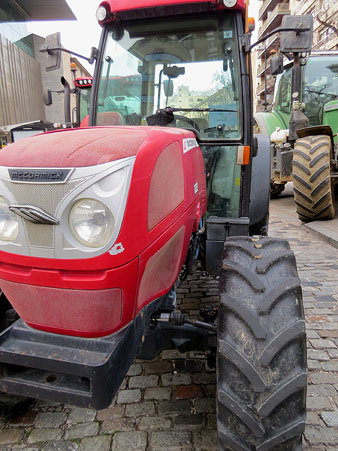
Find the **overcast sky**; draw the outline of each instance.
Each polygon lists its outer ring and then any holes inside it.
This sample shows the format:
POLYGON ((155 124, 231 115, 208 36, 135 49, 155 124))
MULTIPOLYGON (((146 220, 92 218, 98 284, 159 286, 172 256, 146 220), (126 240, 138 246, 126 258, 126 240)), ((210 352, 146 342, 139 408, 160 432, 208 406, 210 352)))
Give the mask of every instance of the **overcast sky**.
MULTIPOLYGON (((93 46, 98 47, 101 29, 96 19, 95 14, 101 0, 65 0, 68 4, 77 18, 77 21, 60 21, 34 22, 28 23, 28 31, 44 37, 55 32, 60 31, 62 44, 66 49, 71 50, 88 57, 93 46)), ((249 15, 254 16, 256 20, 256 33, 258 27, 257 12, 259 8, 260 4, 259 0, 250 0, 249 15)), ((86 63, 84 60, 80 61, 93 73, 94 68, 86 63)))

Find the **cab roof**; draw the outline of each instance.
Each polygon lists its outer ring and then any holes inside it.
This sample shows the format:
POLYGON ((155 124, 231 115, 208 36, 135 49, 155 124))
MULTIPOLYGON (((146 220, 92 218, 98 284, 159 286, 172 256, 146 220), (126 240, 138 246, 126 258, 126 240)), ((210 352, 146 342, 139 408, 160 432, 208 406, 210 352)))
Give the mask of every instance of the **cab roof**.
POLYGON ((110 14, 110 18, 102 22, 101 24, 114 20, 116 18, 129 19, 133 19, 149 17, 157 17, 157 13, 161 17, 161 10, 165 9, 167 15, 171 10, 173 15, 185 13, 190 13, 215 10, 220 9, 236 9, 241 11, 244 16, 245 14, 246 4, 249 0, 237 0, 236 4, 231 8, 227 8, 224 4, 222 0, 106 0, 101 2, 99 6, 105 7, 110 14), (140 11, 148 11, 148 14, 140 14, 140 11))

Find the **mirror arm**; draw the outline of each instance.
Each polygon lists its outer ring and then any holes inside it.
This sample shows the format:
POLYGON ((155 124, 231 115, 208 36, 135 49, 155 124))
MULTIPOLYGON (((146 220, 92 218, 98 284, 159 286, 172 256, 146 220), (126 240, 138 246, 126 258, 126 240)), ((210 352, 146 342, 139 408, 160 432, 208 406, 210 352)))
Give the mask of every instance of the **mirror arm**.
POLYGON ((161 91, 161 87, 162 79, 163 69, 161 69, 159 75, 158 91, 157 108, 158 110, 160 107, 160 101, 161 91))
MULTIPOLYGON (((108 90, 109 80, 110 70, 112 62, 113 64, 113 60, 111 57, 107 56, 106 58, 107 66, 106 76, 106 80, 104 88, 104 92, 103 99, 104 99, 106 99, 108 90)), ((103 101, 102 105, 100 103, 100 106, 102 106, 104 105, 104 100, 103 101)))
POLYGON ((60 47, 54 48, 42 47, 39 52, 46 52, 51 55, 53 51, 61 51, 76 56, 85 60, 90 64, 93 64, 95 60, 96 60, 98 55, 98 51, 97 49, 93 47, 92 50, 92 55, 88 58, 75 52, 60 47))
POLYGON ((297 33, 306 31, 310 31, 309 27, 296 28, 298 27, 279 27, 274 30, 268 33, 261 38, 249 47, 250 48, 245 50, 249 52, 253 49, 253 48, 270 37, 277 33, 282 32, 292 31, 297 33))
POLYGON ((68 81, 62 76, 61 78, 61 82, 64 87, 64 116, 66 124, 71 122, 71 110, 70 101, 71 89, 68 81))

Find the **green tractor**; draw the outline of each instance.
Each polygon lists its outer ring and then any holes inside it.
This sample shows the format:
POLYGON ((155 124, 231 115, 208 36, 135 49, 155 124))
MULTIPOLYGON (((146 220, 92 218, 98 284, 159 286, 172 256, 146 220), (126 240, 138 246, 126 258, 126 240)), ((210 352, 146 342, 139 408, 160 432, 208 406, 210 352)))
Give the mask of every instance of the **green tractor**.
POLYGON ((305 222, 320 219, 333 219, 335 215, 334 187, 338 176, 337 150, 338 114, 338 51, 313 51, 310 56, 306 54, 294 53, 292 57, 293 61, 283 67, 281 54, 271 58, 271 74, 278 75, 276 81, 273 108, 271 112, 260 112, 255 115, 256 123, 261 133, 270 135, 272 152, 271 191, 272 198, 278 196, 284 189, 286 182, 293 181, 294 198, 298 215, 301 220, 305 222))

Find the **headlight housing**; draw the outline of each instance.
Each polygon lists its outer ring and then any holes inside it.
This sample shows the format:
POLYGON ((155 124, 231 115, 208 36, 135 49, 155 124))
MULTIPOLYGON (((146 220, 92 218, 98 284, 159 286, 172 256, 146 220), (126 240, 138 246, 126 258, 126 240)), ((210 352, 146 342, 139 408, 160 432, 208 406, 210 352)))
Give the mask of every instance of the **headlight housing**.
POLYGON ((9 210, 9 203, 4 197, 0 196, 0 240, 5 241, 13 241, 17 238, 18 234, 18 229, 19 225, 16 214, 9 210))
POLYGON ((112 238, 115 226, 115 221, 110 209, 101 202, 94 199, 85 198, 77 201, 70 210, 69 217, 69 224, 71 232, 78 242, 86 246, 93 248, 99 248, 105 246, 112 238))

